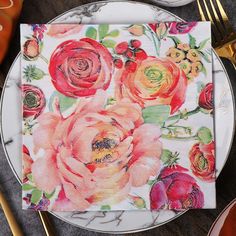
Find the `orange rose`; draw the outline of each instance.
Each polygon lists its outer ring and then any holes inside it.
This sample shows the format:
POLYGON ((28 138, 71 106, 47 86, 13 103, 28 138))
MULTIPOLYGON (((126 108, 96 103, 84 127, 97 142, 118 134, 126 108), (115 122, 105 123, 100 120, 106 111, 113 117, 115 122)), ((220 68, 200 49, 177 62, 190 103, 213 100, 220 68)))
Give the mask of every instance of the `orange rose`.
POLYGON ((116 76, 116 97, 119 99, 125 98, 129 98, 130 100, 139 104, 143 107, 146 107, 156 105, 171 105, 171 113, 176 112, 185 101, 185 97, 187 85, 187 79, 183 71, 174 63, 168 59, 162 59, 153 57, 149 57, 144 60, 139 62, 135 71, 131 72, 125 69, 119 71, 116 76))

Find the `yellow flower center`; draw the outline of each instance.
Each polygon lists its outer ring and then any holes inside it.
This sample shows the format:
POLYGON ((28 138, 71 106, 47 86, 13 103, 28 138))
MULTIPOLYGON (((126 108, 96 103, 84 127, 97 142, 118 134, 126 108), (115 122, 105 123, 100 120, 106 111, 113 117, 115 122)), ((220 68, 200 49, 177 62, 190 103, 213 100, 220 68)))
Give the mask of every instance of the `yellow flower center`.
POLYGON ((150 92, 152 93, 157 91, 158 90, 171 87, 170 86, 172 81, 172 76, 170 72, 162 65, 158 64, 160 65, 155 65, 147 67, 144 68, 143 72, 144 76, 142 77, 141 78, 141 82, 144 88, 146 88, 150 92))
POLYGON ((199 154, 195 156, 195 159, 194 164, 199 170, 203 170, 207 168, 208 164, 206 158, 201 154, 199 154))

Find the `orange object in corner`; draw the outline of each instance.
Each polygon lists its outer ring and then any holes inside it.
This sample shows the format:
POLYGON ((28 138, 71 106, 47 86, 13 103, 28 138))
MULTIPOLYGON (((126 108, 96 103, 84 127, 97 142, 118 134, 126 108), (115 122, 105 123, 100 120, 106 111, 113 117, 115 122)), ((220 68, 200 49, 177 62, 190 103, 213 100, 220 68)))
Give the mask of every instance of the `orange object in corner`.
POLYGON ((10 39, 13 33, 14 26, 20 14, 22 6, 23 0, 1 0, 0 3, 0 65, 6 53, 9 45, 10 39))

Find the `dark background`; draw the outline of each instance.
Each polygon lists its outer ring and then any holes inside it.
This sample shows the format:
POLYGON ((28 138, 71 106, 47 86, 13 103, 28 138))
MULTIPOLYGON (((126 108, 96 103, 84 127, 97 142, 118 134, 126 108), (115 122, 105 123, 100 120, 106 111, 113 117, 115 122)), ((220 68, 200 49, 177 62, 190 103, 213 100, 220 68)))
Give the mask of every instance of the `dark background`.
MULTIPOLYGON (((232 147, 229 157, 226 164, 217 181, 217 209, 211 210, 191 210, 173 221, 167 224, 151 230, 135 234, 139 236, 152 235, 161 235, 165 236, 174 235, 195 235, 199 236, 207 234, 213 222, 221 211, 230 201, 236 197, 236 141, 234 141, 232 147)), ((12 208, 14 214, 23 230, 25 235, 35 236, 44 235, 44 231, 37 213, 28 211, 21 210, 21 187, 12 172, 4 155, 2 147, 0 147, 0 185, 3 192, 12 208)), ((24 23, 45 23, 65 11, 83 4, 95 1, 87 0, 24 0, 23 8, 19 22, 24 23)), ((58 235, 87 235, 94 236, 103 234, 90 232, 70 225, 50 215, 50 219, 58 235)), ((186 20, 200 20, 196 1, 186 6, 175 8, 164 8, 186 20)), ((8 53, 0 68, 4 75, 6 75, 12 63, 20 48, 19 43, 19 27, 17 27, 15 35, 13 39, 8 53)), ((236 0, 221 0, 233 26, 236 32, 236 0)), ((12 235, 3 213, 0 208, 0 235, 12 235)), ((236 73, 232 66, 229 62, 224 60, 224 63, 228 72, 233 88, 235 94, 236 91, 236 73)), ((143 1, 141 2, 152 3, 152 1, 143 1)), ((220 130, 215 131, 220 133, 220 130)))

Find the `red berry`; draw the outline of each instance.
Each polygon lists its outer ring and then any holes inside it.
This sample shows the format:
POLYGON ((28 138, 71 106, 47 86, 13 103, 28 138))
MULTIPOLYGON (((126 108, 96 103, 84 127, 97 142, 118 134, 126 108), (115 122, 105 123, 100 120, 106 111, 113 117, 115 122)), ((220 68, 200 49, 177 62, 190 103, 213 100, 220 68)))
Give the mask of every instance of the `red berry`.
POLYGON ((137 40, 131 40, 130 43, 131 47, 135 48, 139 48, 141 45, 141 41, 137 40))
POLYGON ((134 55, 133 56, 133 52, 129 47, 125 53, 125 56, 130 59, 132 59, 134 55))
POLYGON ((115 48, 116 53, 119 54, 123 54, 127 51, 128 47, 128 43, 126 42, 122 42, 118 44, 117 44, 115 48))
POLYGON ((135 62, 128 60, 127 62, 126 60, 125 67, 128 72, 135 72, 136 68, 137 68, 137 64, 135 62))
POLYGON ((119 69, 123 67, 123 61, 120 59, 115 59, 114 62, 115 67, 119 69))
POLYGON ((135 55, 135 59, 138 60, 144 60, 148 57, 146 53, 143 49, 136 49, 134 53, 135 55))

